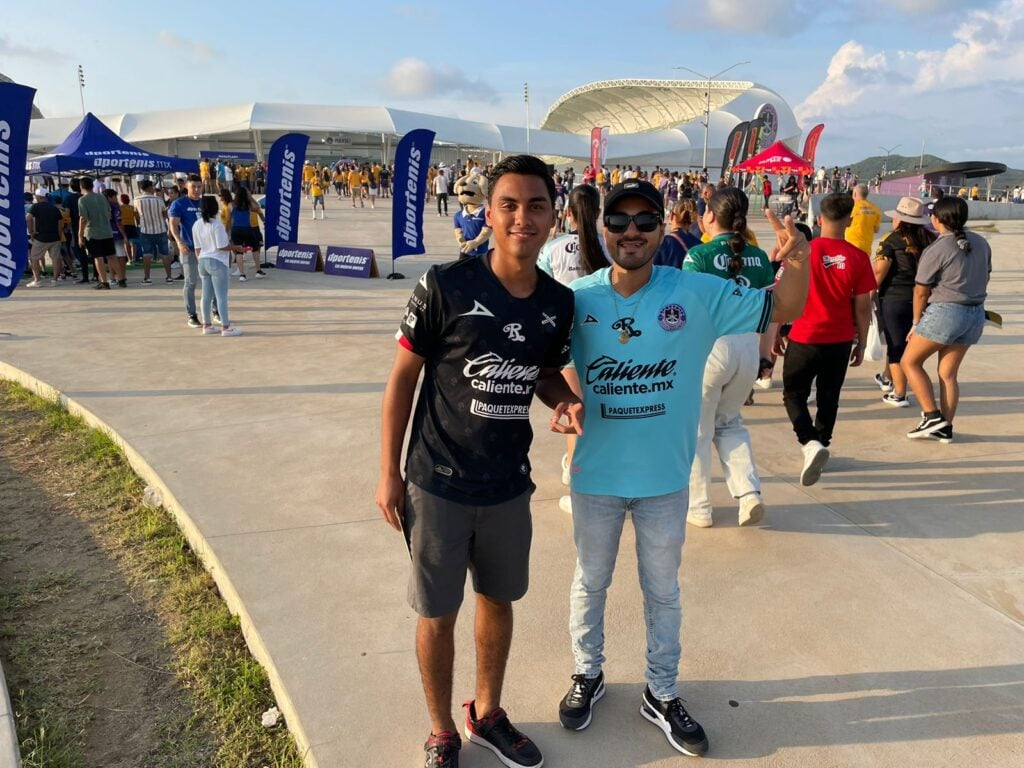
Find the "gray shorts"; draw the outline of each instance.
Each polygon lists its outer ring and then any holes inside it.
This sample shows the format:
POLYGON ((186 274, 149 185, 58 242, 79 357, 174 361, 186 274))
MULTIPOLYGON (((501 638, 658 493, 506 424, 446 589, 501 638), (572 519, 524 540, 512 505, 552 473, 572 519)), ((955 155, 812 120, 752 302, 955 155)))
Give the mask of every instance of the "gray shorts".
POLYGON ((467 568, 472 574, 474 591, 498 601, 515 601, 524 596, 527 590, 532 527, 530 504, 531 490, 503 503, 485 506, 468 506, 433 495, 415 484, 407 483, 405 502, 404 531, 412 562, 408 588, 408 601, 417 613, 430 619, 455 612, 462 604, 467 568))

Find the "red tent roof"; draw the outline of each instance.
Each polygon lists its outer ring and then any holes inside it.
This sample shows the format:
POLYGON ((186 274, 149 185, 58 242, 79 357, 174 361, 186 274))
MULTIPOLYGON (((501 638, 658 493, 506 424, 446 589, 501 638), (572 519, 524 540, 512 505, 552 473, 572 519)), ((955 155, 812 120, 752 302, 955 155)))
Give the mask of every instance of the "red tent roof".
POLYGON ((734 172, 754 173, 808 174, 814 172, 814 166, 779 140, 767 149, 732 168, 734 172))

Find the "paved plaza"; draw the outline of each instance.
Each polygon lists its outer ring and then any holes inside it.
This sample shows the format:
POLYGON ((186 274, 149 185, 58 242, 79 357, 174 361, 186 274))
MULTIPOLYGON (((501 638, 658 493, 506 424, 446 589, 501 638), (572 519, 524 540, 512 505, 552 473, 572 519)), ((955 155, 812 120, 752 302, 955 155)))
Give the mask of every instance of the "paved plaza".
MULTIPOLYGON (((681 696, 709 733, 709 760, 731 766, 1024 766, 1024 290, 1024 222, 999 222, 989 237, 995 253, 988 307, 1003 313, 1004 330, 989 329, 963 365, 955 444, 906 440, 918 412, 884 406, 871 378, 879 363, 851 370, 844 391, 831 461, 819 484, 803 489, 797 480, 802 458, 782 406, 780 388, 758 393, 746 411, 769 510, 762 527, 740 529, 723 482, 715 486, 715 527, 688 530, 682 569, 684 616, 681 696)), ((456 255, 450 218, 439 218, 427 203, 427 255, 398 261, 404 280, 358 280, 269 269, 270 279, 230 285, 231 321, 245 333, 239 338, 204 337, 186 326, 179 284, 141 287, 139 270, 129 273, 130 289, 101 292, 73 284, 19 290, 0 306, 0 375, 54 388, 116 433, 146 481, 157 486, 242 620, 249 646, 269 670, 278 700, 312 767, 418 766, 429 727, 413 649, 414 614, 404 601, 408 558, 402 538, 385 525, 372 500, 378 477, 380 400, 394 350, 394 334, 414 281, 431 265, 456 255)), ((608 691, 586 732, 563 731, 556 708, 574 670, 568 639, 568 592, 575 560, 570 518, 557 508, 562 438, 547 432, 547 410, 538 402, 535 409, 532 589, 519 605, 504 702, 513 722, 536 741, 550 767, 677 766, 683 760, 638 712, 643 685, 644 625, 631 529, 627 525, 607 612, 608 691)), ((326 221, 301 221, 300 241, 390 250, 390 200, 361 210, 329 198, 326 221)), ((472 696, 472 603, 457 627, 456 704, 472 696)), ((499 765, 490 752, 465 744, 461 757, 464 768, 499 765)))

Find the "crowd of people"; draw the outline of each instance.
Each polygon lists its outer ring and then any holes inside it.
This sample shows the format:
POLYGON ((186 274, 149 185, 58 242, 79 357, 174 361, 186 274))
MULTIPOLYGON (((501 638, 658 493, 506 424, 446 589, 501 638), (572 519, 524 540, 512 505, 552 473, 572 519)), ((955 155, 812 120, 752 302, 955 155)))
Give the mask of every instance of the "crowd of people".
POLYGON ((687 525, 703 528, 713 524, 709 490, 712 446, 716 447, 741 526, 756 525, 767 513, 741 408, 759 381, 769 385, 777 357, 783 357, 782 398, 802 455, 800 483, 815 485, 828 464, 847 368, 862 365, 873 322, 883 329, 889 350, 884 370, 875 377, 888 405, 905 405, 908 386, 921 405, 921 420, 906 437, 949 443, 959 398, 958 367, 981 333, 992 253, 983 237, 966 230, 968 204, 953 196, 932 203, 906 197, 888 214, 894 225, 870 257, 883 216, 861 183, 824 194, 813 231, 765 210, 775 239, 762 250, 749 228, 750 198, 740 187, 689 178, 689 193, 670 201, 673 173, 620 171, 617 182, 592 169, 575 185, 571 172, 553 174, 536 158, 515 155, 486 170, 487 220, 493 241, 482 255, 432 267, 413 291, 400 324, 396 355, 383 400, 381 473, 375 500, 387 524, 403 533, 411 558, 408 600, 417 613, 416 646, 431 729, 424 747, 427 767, 457 766, 463 737, 493 752, 505 766, 541 766, 540 747, 513 725, 501 704, 514 604, 527 591, 530 547, 530 403, 535 396, 552 409, 550 429, 568 437, 560 472, 571 493, 559 503, 572 517, 577 564, 571 588, 568 639, 575 665, 557 715, 563 728, 580 731, 592 725, 594 706, 606 695, 604 610, 626 517, 634 524, 646 633, 646 684, 639 709, 679 753, 701 756, 710 748, 707 734, 678 695, 681 613, 678 575, 687 525), (465 703, 461 727, 452 716, 453 636, 468 571, 473 577, 477 663, 474 697, 465 703), (937 355, 940 391, 937 401, 923 363, 937 355))

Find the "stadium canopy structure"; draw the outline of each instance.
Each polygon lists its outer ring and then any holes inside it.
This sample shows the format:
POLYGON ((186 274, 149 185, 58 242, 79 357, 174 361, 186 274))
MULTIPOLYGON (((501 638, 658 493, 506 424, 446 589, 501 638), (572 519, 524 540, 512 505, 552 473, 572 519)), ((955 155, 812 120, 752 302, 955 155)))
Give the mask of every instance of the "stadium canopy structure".
MULTIPOLYGON (((151 152, 195 158, 202 151, 255 151, 262 159, 272 142, 283 133, 297 131, 311 135, 309 158, 320 160, 343 158, 391 159, 399 137, 416 128, 429 128, 437 133, 432 162, 451 161, 468 155, 493 157, 528 151, 560 164, 589 162, 591 128, 609 126, 607 164, 658 165, 674 168, 700 167, 704 137, 704 109, 710 92, 709 163, 714 169, 719 166, 728 134, 737 123, 751 119, 762 106, 770 104, 777 116, 777 137, 794 145, 801 133, 789 105, 775 92, 751 82, 713 81, 709 92, 705 81, 657 80, 615 80, 581 86, 561 97, 549 111, 539 129, 511 126, 376 106, 330 106, 257 102, 237 105, 106 115, 99 118, 120 137, 151 152)), ((33 152, 44 152, 58 145, 78 123, 76 118, 33 119, 28 143, 33 152)))

